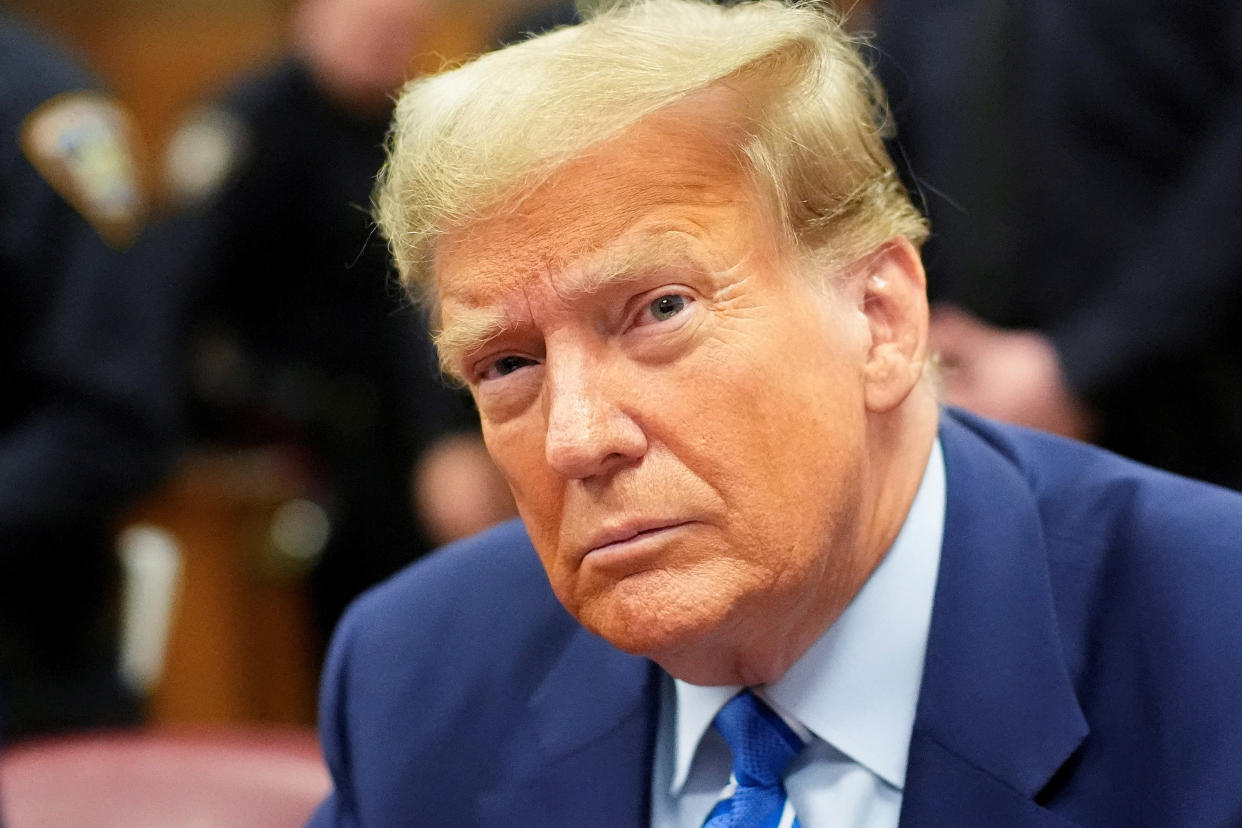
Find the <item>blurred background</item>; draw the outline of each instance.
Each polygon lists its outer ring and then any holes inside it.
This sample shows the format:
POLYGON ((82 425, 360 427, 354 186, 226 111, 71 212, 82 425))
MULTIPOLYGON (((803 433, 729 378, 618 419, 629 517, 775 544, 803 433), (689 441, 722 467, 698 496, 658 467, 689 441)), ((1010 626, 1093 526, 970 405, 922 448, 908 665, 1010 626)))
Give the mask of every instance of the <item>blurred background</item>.
MULTIPOLYGON (((111 610, 123 628, 122 676, 145 697, 141 715, 150 723, 254 721, 312 724, 319 655, 336 615, 354 594, 436 544, 507 514, 508 505, 471 445, 474 421, 468 402, 438 379, 433 356, 415 333, 420 321, 387 279, 383 245, 371 241, 366 209, 392 93, 404 77, 489 48, 530 22, 540 27, 545 4, 528 0, 362 0, 358 3, 315 0, 5 0, 16 18, 51 37, 116 96, 133 117, 135 171, 148 204, 142 239, 122 252, 179 286, 144 298, 164 305, 165 349, 184 348, 184 360, 163 372, 176 386, 175 447, 156 482, 114 520, 128 591, 111 610), (411 491, 415 457, 447 468, 431 492, 411 491), (424 501, 470 498, 479 515, 454 526, 451 510, 424 501), (422 456, 434 442, 437 450, 451 460, 422 456)), ((66 724, 51 715, 29 722, 31 732, 55 730, 66 724)), ((10 738, 25 735, 27 724, 12 713, 5 717, 10 738)), ((74 551, 64 551, 58 578, 71 577, 74 551)))
MULTIPOLYGON (((575 3, 535 0, 3 0, 0 99, 7 143, 0 192, 6 373, 18 391, 0 419, 0 758, 0 807, 18 808, 15 789, 43 776, 13 769, 54 736, 98 731, 164 734, 188 727, 241 736, 220 748, 233 764, 255 729, 292 735, 313 769, 316 683, 329 634, 343 607, 361 591, 436 546, 510 516, 514 507, 482 447, 469 399, 441 381, 418 313, 398 291, 366 213, 393 93, 403 79, 575 18, 575 3), (84 108, 83 90, 104 90, 118 109, 84 108)), ((925 253, 945 400, 991 416, 1088 440, 1170 470, 1242 489, 1242 4, 1190 4, 1159 0, 850 0, 848 25, 873 39, 867 53, 889 91, 897 129, 889 145, 911 192, 933 222, 925 253)), ((312 801, 326 783, 316 768, 302 793, 312 801)), ((147 742, 129 756, 167 756, 147 742)))
MULTIPOLYGON (((149 151, 143 176, 153 184, 161 176, 155 165, 188 110, 233 84, 241 74, 285 54, 291 45, 291 21, 298 0, 14 0, 6 0, 6 6, 29 20, 44 26, 85 59, 131 109, 149 151)), ((410 71, 428 70, 487 48, 509 34, 529 14, 535 20, 540 9, 554 4, 537 0, 441 0, 426 14, 426 30, 421 30, 410 56, 410 71)))
POLYGON ((0 810, 9 825, 299 824, 327 788, 313 733, 318 673, 335 619, 358 593, 436 546, 512 515, 508 492, 486 456, 468 397, 442 381, 419 314, 397 288, 367 212, 393 93, 404 79, 566 18, 548 3, 435 0, 161 0, 8 0, 0 6, 0 105, 6 150, 0 157, 0 270, 4 303, 3 362, 15 392, 0 410, 0 810))

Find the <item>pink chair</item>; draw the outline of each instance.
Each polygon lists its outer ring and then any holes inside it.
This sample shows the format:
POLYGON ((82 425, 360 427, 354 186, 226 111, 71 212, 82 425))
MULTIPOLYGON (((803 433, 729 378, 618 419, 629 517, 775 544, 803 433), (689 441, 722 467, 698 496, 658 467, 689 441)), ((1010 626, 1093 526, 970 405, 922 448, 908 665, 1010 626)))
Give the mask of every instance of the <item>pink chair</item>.
POLYGON ((318 802, 327 794, 330 784, 313 731, 218 727, 209 729, 120 731, 49 738, 7 746, 0 754, 0 808, 6 828, 224 828, 284 828, 304 825, 318 802))

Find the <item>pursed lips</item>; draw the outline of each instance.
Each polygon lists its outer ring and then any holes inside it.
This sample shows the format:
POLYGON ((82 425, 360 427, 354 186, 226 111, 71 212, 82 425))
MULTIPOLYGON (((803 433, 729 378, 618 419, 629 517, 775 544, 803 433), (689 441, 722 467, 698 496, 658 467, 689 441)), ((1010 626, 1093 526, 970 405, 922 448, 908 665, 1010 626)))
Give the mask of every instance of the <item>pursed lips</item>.
POLYGON ((584 558, 593 553, 605 551, 632 541, 689 524, 693 521, 678 519, 659 519, 656 520, 631 521, 619 526, 605 530, 592 538, 585 546, 584 558))

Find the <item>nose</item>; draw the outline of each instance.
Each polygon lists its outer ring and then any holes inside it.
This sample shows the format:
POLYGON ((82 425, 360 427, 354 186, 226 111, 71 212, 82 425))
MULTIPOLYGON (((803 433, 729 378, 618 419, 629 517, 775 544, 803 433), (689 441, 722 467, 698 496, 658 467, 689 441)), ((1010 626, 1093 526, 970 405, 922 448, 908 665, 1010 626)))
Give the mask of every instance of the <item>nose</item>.
POLYGON ((546 408, 547 426, 545 449, 547 461, 556 472, 567 478, 585 479, 609 473, 642 457, 647 447, 647 438, 641 427, 620 404, 626 393, 620 374, 578 353, 547 360, 546 408))

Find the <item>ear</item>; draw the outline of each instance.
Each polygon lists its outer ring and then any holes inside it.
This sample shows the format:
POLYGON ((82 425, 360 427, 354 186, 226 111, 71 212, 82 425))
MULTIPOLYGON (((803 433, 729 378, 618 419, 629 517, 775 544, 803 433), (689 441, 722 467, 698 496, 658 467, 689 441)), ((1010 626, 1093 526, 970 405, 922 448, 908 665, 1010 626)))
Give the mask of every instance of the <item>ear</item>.
POLYGON ((864 372, 865 400, 868 410, 878 414, 890 411, 902 403, 918 383, 923 373, 928 349, 928 307, 925 275, 919 254, 908 240, 899 236, 888 241, 858 262, 863 289, 862 311, 868 322, 870 341, 864 372))

